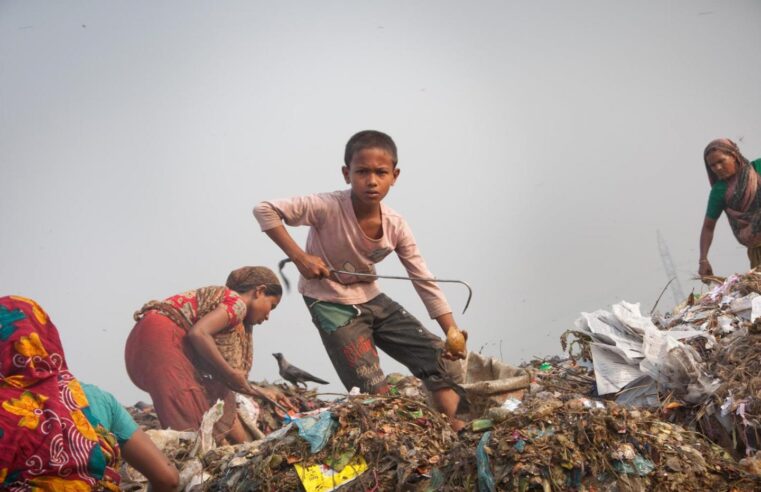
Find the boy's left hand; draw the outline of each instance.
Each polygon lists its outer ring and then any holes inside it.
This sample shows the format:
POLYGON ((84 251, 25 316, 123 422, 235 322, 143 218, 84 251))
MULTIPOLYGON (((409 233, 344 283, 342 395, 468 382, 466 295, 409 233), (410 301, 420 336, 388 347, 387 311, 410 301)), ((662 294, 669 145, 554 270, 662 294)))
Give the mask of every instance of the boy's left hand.
POLYGON ((465 359, 467 353, 466 342, 469 334, 464 330, 459 330, 457 327, 453 326, 447 330, 447 334, 445 346, 445 351, 442 356, 449 360, 465 359))

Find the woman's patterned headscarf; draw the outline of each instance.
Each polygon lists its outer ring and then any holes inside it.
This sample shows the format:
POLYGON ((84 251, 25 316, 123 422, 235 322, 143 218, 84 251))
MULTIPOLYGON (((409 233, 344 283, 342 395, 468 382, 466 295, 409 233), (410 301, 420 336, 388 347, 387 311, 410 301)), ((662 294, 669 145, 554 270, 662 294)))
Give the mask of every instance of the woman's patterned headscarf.
POLYGON ((95 429, 88 419, 90 411, 87 399, 77 379, 69 372, 57 330, 44 310, 32 300, 15 296, 0 297, 0 489, 15 491, 27 490, 60 491, 119 490, 119 449, 112 435, 99 425, 95 429))
POLYGON ((230 272, 226 281, 226 286, 231 289, 241 294, 251 289, 254 289, 262 285, 265 285, 265 294, 271 296, 278 296, 282 295, 282 288, 279 280, 273 271, 266 267, 260 266, 245 266, 230 272))

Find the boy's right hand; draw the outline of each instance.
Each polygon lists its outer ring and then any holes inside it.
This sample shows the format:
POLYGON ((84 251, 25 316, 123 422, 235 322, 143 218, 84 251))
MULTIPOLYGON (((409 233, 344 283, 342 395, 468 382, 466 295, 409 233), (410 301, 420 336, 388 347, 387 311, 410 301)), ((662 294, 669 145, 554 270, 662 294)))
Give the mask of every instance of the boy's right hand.
POLYGON ((311 255, 305 253, 304 255, 294 259, 293 261, 300 273, 307 279, 326 278, 330 276, 330 270, 322 258, 317 256, 311 255))

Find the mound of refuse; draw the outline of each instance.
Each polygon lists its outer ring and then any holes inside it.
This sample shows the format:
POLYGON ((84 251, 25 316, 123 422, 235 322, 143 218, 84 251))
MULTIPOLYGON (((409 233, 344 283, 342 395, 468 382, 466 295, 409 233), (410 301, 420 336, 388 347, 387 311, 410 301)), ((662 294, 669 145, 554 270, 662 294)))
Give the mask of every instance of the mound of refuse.
MULTIPOLYGON (((491 490, 761 490, 761 477, 746 463, 739 463, 730 453, 698 433, 661 419, 660 412, 627 407, 595 397, 595 380, 592 370, 569 360, 555 358, 531 363, 520 369, 529 375, 528 387, 504 392, 494 398, 502 402, 469 420, 466 429, 455 434, 444 417, 432 409, 420 381, 411 376, 389 375, 392 393, 386 396, 351 394, 334 401, 318 401, 320 408, 280 419, 282 426, 262 439, 241 445, 201 448, 197 434, 161 430, 150 431, 151 438, 174 460, 181 472, 184 490, 209 491, 300 490, 310 491, 349 490, 363 491, 400 490, 420 491, 491 490)), ((123 483, 124 490, 147 490, 134 475, 123 483)))
MULTIPOLYGON (((207 414, 208 420, 197 433, 161 430, 150 405, 136 405, 128 410, 181 471, 183 490, 206 491, 304 490, 309 491, 458 491, 462 490, 621 491, 670 490, 761 491, 761 451, 757 455, 761 402, 761 273, 753 272, 724 279, 703 296, 692 295, 669 314, 642 314, 639 305, 622 302, 607 309, 584 314, 560 340, 569 357, 538 359, 517 368, 473 352, 452 370, 467 393, 470 406, 461 410, 468 426, 458 433, 453 432, 445 417, 432 408, 429 394, 416 377, 393 374, 386 377, 392 391, 386 395, 321 395, 282 384, 274 386, 285 394, 301 412, 289 416, 267 401, 238 402, 241 419, 259 440, 234 446, 215 446, 209 434, 221 402, 207 414)), ((147 491, 145 479, 125 464, 122 490, 147 491)))
POLYGON ((639 305, 623 302, 613 306, 612 312, 600 310, 593 313, 583 313, 574 330, 564 334, 563 343, 573 358, 590 361, 594 368, 598 394, 611 396, 624 405, 659 409, 661 419, 680 423, 707 436, 730 451, 737 457, 750 456, 759 448, 759 433, 761 429, 761 288, 761 273, 753 270, 744 275, 734 275, 726 279, 716 278, 716 287, 701 296, 693 295, 667 315, 643 316, 639 310, 639 305))

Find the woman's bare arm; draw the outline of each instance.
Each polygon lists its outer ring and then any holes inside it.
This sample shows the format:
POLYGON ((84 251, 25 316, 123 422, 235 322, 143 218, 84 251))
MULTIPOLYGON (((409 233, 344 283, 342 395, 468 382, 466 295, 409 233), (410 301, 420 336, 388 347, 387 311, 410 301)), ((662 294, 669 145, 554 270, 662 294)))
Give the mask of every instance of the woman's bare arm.
POLYGON ((706 217, 701 230, 700 239, 700 255, 698 272, 701 277, 709 275, 713 275, 712 267, 707 257, 712 241, 717 220, 706 217))
POLYGON ((144 475, 150 483, 153 491, 158 492, 176 492, 179 485, 179 474, 176 468, 141 429, 137 429, 122 447, 122 453, 125 460, 138 471, 144 475))

